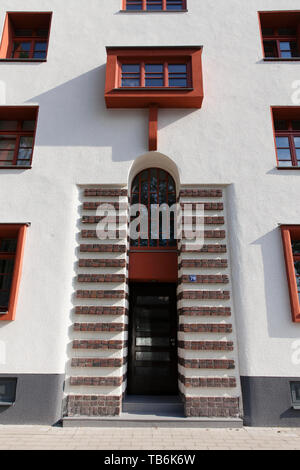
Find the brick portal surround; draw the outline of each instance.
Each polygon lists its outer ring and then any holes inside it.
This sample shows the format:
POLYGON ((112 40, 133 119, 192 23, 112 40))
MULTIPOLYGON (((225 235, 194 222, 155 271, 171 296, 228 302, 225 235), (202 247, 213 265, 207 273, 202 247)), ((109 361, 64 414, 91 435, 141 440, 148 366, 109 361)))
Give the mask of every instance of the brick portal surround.
MULTIPOLYGON (((122 410, 122 400, 126 391, 127 375, 128 319, 128 289, 127 188, 116 188, 81 188, 82 210, 75 299, 73 318, 72 351, 67 372, 66 405, 66 415, 70 417, 81 416, 119 416, 122 410), (104 243, 96 238, 96 225, 100 220, 97 214, 97 208, 101 202, 111 203, 118 212, 118 220, 123 224, 117 235, 117 240, 104 243)), ((179 255, 178 316, 179 320, 178 335, 178 363, 180 396, 183 400, 186 417, 231 418, 241 417, 239 373, 237 362, 235 330, 231 297, 231 277, 227 243, 226 214, 224 195, 225 190, 217 188, 182 187, 180 193, 180 205, 191 203, 194 210, 197 203, 203 203, 205 210, 205 242, 200 251, 187 248, 185 238, 179 244, 179 255)), ((190 223, 195 223, 195 217, 190 217, 190 223)))

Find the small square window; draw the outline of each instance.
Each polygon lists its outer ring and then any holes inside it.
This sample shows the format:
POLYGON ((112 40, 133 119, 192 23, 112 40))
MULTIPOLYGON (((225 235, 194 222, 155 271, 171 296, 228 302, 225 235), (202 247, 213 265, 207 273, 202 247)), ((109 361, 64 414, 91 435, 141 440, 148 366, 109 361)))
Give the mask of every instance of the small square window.
POLYGON ((300 381, 298 382, 292 382, 290 383, 291 391, 292 405, 294 409, 296 409, 300 410, 300 381))
POLYGON ((300 12, 290 11, 274 11, 272 12, 259 12, 260 22, 264 53, 264 57, 267 59, 287 60, 300 59, 298 25, 300 21, 300 12))
POLYGON ((13 404, 14 403, 16 399, 16 395, 17 379, 15 378, 0 378, 0 405, 4 406, 8 406, 13 404))
POLYGON ((46 60, 47 56, 49 34, 52 14, 50 13, 28 12, 7 12, 2 38, 0 53, 0 59, 19 60, 46 60))

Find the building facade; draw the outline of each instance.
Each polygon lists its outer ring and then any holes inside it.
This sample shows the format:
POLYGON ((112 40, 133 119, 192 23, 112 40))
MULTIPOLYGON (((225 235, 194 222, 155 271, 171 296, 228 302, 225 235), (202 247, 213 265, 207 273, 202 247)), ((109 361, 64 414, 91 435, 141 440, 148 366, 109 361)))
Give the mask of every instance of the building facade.
POLYGON ((299 304, 300 218, 299 204, 300 132, 300 12, 297 0, 266 0, 214 2, 210 0, 89 0, 87 7, 80 0, 26 0, 26 11, 22 0, 2 0, 0 7, 0 201, 0 424, 53 424, 63 418, 65 423, 122 416, 132 397, 176 397, 186 422, 263 426, 300 426, 300 308, 299 304), (170 234, 161 229, 160 216, 151 212, 152 205, 177 206, 171 214, 170 234), (141 230, 136 239, 132 234, 132 226, 141 230), (184 231, 174 229, 183 219, 184 231), (198 226, 200 239, 193 237, 198 226), (132 207, 144 205, 139 213, 132 207))

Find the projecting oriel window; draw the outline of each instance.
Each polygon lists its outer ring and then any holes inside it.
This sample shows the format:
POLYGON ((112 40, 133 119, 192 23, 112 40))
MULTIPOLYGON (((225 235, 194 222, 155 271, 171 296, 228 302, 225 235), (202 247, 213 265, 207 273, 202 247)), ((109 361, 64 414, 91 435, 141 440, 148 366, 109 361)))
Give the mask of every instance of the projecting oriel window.
POLYGON ((24 167, 31 167, 33 147, 35 126, 35 121, 30 121, 22 120, 18 121, 8 120, 0 120, 0 168, 13 166, 24 167))
POLYGON ((292 405, 294 409, 296 409, 300 410, 300 382, 291 382, 290 385, 291 389, 292 405))
POLYGON ((188 71, 188 64, 184 63, 179 64, 173 63, 152 63, 130 64, 123 63, 121 69, 121 87, 142 87, 151 88, 155 87, 158 88, 168 87, 187 88, 190 84, 190 79, 188 71))
POLYGON ((187 0, 123 0, 123 10, 132 11, 179 11, 186 10, 186 6, 187 0))
POLYGON ((281 230, 286 268, 287 279, 291 305, 292 317, 294 322, 300 322, 300 225, 281 225, 281 230))

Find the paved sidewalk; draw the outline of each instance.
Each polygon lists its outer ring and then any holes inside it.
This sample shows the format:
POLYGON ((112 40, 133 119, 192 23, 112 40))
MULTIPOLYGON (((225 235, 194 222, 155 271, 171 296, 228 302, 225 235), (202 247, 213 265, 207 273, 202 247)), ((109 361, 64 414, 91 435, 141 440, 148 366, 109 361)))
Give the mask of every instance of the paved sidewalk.
POLYGON ((218 449, 222 450, 241 449, 287 449, 300 450, 300 428, 253 428, 231 429, 205 429, 153 428, 67 428, 40 426, 1 426, 0 428, 0 450, 47 449, 53 450, 57 449, 74 450, 86 449, 103 450, 209 450, 218 449))

